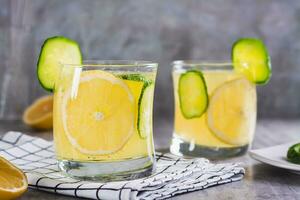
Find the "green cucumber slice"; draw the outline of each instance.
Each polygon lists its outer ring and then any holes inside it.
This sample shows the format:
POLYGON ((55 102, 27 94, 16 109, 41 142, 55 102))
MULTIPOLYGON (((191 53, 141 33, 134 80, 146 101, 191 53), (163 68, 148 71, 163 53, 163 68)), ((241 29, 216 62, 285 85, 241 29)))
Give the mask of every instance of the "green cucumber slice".
POLYGON ((149 137, 148 136, 152 134, 152 128, 153 130, 152 123, 152 114, 153 106, 154 88, 154 84, 144 84, 138 104, 138 118, 137 123, 138 131, 142 139, 149 137))
POLYGON ((271 64, 267 49, 263 42, 261 40, 253 38, 241 38, 234 43, 232 49, 232 59, 235 70, 242 73, 252 82, 258 84, 264 84, 268 82, 271 77, 271 64))
POLYGON ((37 65, 37 76, 39 81, 43 88, 49 91, 53 91, 55 83, 59 75, 61 67, 61 63, 72 64, 82 64, 82 56, 80 48, 78 44, 74 41, 68 38, 61 36, 55 36, 45 40, 41 48, 41 49, 37 65))
POLYGON ((126 80, 140 81, 145 83, 146 84, 151 84, 152 82, 152 81, 139 74, 123 74, 118 76, 121 77, 119 78, 126 80))
POLYGON ((300 164, 300 143, 296 144, 290 147, 287 153, 287 157, 288 161, 289 161, 296 164, 300 164))
POLYGON ((194 70, 190 70, 181 75, 179 79, 178 92, 181 111, 184 117, 188 119, 194 118, 201 117, 203 113, 207 110, 209 100, 208 97, 207 89, 205 81, 203 74, 199 71, 194 70))
POLYGON ((152 133, 152 112, 153 106, 154 86, 153 81, 148 79, 142 75, 138 74, 123 74, 118 76, 124 80, 138 81, 144 83, 138 100, 138 111, 137 126, 138 132, 141 138, 144 139, 149 135, 152 133))

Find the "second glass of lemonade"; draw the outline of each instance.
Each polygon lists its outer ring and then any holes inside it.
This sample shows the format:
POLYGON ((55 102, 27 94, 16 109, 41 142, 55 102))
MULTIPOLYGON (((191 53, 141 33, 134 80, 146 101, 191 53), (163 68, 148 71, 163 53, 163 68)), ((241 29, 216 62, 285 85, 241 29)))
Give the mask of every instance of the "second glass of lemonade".
POLYGON ((174 131, 170 150, 173 154, 189 156, 202 156, 210 158, 222 158, 244 154, 251 144, 254 134, 256 122, 256 86, 252 83, 243 75, 233 70, 232 64, 228 62, 212 62, 190 61, 175 61, 173 64, 173 76, 175 103, 175 108, 174 131))
POLYGON ((86 61, 81 64, 63 64, 59 78, 56 82, 54 93, 54 140, 57 159, 60 170, 73 177, 84 179, 105 180, 103 181, 131 179, 150 175, 155 165, 152 126, 152 115, 155 78, 158 64, 144 61, 86 61))

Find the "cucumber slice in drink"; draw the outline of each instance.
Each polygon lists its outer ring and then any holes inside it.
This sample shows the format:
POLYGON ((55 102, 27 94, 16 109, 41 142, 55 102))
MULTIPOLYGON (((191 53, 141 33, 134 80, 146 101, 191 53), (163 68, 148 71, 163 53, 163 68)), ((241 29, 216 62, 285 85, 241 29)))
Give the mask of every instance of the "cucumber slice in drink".
POLYGON ((123 74, 118 76, 121 77, 119 78, 126 80, 140 81, 143 82, 148 85, 149 84, 153 83, 151 82, 153 81, 149 80, 143 76, 139 74, 123 74))
POLYGON ((37 65, 37 73, 38 79, 43 88, 49 91, 53 91, 55 83, 58 77, 61 67, 61 63, 72 64, 81 64, 82 60, 82 56, 79 45, 74 41, 68 38, 61 36, 55 36, 45 40, 43 45, 42 45, 37 65))
POLYGON ((202 73, 200 71, 192 70, 181 75, 179 79, 178 91, 181 111, 184 117, 188 119, 194 118, 201 117, 203 113, 207 110, 209 100, 205 80, 202 73))
POLYGON ((141 138, 145 138, 152 133, 152 112, 153 106, 154 86, 153 81, 148 79, 145 77, 139 74, 122 74, 124 75, 119 75, 120 78, 124 80, 143 82, 143 87, 142 87, 138 101, 138 109, 137 126, 138 132, 141 138))
POLYGON ((138 104, 138 119, 137 123, 138 131, 141 137, 144 138, 148 138, 146 137, 153 133, 152 132, 153 127, 152 126, 152 112, 153 106, 154 88, 154 84, 144 84, 138 104))
POLYGON ((263 42, 261 40, 253 38, 241 38, 234 43, 232 49, 232 59, 235 71, 241 72, 252 82, 258 84, 264 84, 268 82, 271 76, 271 64, 267 49, 263 42))

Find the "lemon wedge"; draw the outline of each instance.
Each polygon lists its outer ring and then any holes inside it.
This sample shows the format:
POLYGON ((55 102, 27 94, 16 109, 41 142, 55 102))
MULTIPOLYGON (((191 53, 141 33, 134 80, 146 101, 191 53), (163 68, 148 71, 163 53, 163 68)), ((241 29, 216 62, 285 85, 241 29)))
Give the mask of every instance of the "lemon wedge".
POLYGON ((53 107, 53 96, 49 95, 50 96, 44 96, 38 99, 31 105, 26 109, 23 115, 23 122, 28 125, 34 128, 39 129, 48 129, 52 128, 52 119, 53 115, 52 111, 53 107))
POLYGON ((24 173, 19 169, 11 163, 2 157, 0 157, 0 198, 6 200, 10 199, 14 199, 18 197, 23 194, 26 190, 28 186, 27 179, 24 173))

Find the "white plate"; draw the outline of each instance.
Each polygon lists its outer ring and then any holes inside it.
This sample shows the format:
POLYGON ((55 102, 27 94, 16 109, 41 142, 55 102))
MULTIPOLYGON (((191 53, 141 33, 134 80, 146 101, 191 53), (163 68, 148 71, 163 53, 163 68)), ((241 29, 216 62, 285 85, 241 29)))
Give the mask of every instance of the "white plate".
POLYGON ((286 158, 287 152, 290 146, 291 146, 296 143, 288 143, 271 147, 260 149, 252 150, 249 152, 251 157, 257 160, 267 164, 281 168, 290 170, 293 172, 300 174, 300 165, 291 163, 292 162, 288 162, 286 158))

